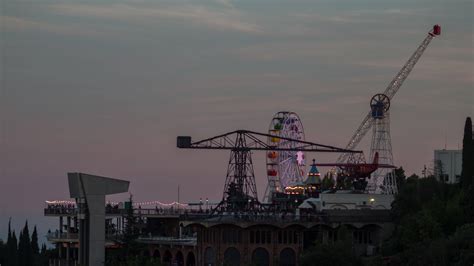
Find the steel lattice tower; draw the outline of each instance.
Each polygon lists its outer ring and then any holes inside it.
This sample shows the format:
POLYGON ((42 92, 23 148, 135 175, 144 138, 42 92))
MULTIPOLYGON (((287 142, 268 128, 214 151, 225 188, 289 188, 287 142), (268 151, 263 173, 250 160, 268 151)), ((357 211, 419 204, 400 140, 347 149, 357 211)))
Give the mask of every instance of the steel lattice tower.
MULTIPOLYGON (((373 161, 376 153, 378 153, 380 164, 394 165, 393 158, 390 131, 390 114, 388 110, 390 104, 388 98, 382 94, 377 94, 372 98, 371 107, 374 120, 370 153, 370 160, 373 161), (380 108, 382 109, 375 110, 375 109, 380 108)), ((388 168, 379 168, 372 174, 367 187, 368 192, 373 193, 396 194, 397 190, 392 169, 388 168)))

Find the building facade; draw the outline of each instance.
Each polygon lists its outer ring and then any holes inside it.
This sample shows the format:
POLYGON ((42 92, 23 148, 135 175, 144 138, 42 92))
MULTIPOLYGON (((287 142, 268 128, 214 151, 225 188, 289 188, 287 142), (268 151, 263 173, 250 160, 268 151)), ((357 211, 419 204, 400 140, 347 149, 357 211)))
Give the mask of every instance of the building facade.
POLYGON ((461 174, 462 166, 462 150, 448 150, 442 149, 444 150, 434 150, 434 174, 437 179, 442 182, 453 184, 454 183, 459 183, 461 174))

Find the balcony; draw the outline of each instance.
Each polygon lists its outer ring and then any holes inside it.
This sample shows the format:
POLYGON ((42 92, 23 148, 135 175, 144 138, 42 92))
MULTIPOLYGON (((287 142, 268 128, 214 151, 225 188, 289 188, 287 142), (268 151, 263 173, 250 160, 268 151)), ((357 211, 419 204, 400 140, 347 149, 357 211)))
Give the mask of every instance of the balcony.
POLYGON ((178 238, 174 237, 152 236, 140 236, 137 241, 142 243, 149 244, 154 244, 171 245, 192 246, 196 246, 197 242, 197 238, 195 237, 186 237, 178 238))
MULTIPOLYGON (((134 216, 153 217, 167 217, 172 218, 176 217, 177 218, 182 214, 187 213, 187 210, 183 209, 160 209, 156 208, 150 209, 143 209, 139 208, 137 209, 133 209, 134 216)), ((73 207, 49 206, 44 209, 44 216, 77 216, 79 212, 77 208, 73 207)), ((110 217, 113 216, 125 216, 128 214, 128 210, 123 208, 105 207, 106 215, 110 217)))
MULTIPOLYGON (((51 232, 46 235, 47 240, 50 242, 57 243, 64 242, 77 243, 79 240, 79 235, 78 233, 74 233, 60 232, 51 232)), ((106 237, 106 245, 113 245, 115 240, 116 241, 120 239, 121 239, 122 235, 120 234, 107 234, 106 237)))

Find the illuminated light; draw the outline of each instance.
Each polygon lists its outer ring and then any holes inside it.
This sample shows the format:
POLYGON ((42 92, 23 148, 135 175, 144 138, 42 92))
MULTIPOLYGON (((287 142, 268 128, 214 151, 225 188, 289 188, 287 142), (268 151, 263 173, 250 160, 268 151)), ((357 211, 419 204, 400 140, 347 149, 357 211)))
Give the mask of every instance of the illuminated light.
POLYGON ((272 151, 268 153, 268 158, 273 159, 277 158, 278 154, 277 152, 273 151, 272 151))
POLYGON ((370 202, 374 202, 376 200, 374 198, 370 198, 370 202))
POLYGON ((276 143, 278 143, 280 140, 280 138, 274 137, 272 137, 271 140, 271 142, 276 143))

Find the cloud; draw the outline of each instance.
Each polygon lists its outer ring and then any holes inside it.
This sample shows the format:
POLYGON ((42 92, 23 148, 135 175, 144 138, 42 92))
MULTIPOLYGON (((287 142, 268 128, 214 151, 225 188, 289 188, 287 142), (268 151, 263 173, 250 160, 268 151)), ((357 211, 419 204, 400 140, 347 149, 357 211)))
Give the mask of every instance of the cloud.
POLYGON ((158 5, 150 6, 141 6, 137 5, 133 6, 126 4, 116 4, 104 6, 85 4, 57 4, 50 7, 55 12, 64 15, 94 17, 104 19, 110 19, 123 20, 137 22, 155 22, 161 19, 184 21, 193 25, 200 25, 216 30, 228 30, 246 33, 258 33, 262 32, 261 28, 254 23, 246 22, 243 14, 238 10, 231 8, 212 9, 207 7, 187 4, 178 6, 162 6, 158 5))
POLYGON ((233 3, 232 5, 231 0, 216 0, 216 4, 217 3, 229 8, 234 8, 233 3))
POLYGON ((45 22, 32 20, 18 17, 10 16, 0 16, 0 20, 2 24, 2 30, 7 31, 43 31, 58 34, 69 35, 92 36, 99 36, 103 34, 95 30, 89 29, 76 25, 58 25, 45 22))

